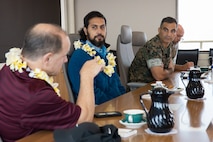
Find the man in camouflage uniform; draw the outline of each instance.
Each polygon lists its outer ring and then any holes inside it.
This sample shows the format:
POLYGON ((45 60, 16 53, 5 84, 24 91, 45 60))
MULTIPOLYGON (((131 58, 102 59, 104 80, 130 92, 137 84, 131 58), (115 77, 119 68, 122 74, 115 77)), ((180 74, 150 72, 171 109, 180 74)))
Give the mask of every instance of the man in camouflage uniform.
POLYGON ((142 48, 140 48, 135 57, 130 67, 129 72, 129 81, 138 82, 147 82, 145 83, 151 82, 157 80, 163 80, 169 77, 170 75, 174 70, 174 64, 172 58, 171 50, 173 46, 174 46, 172 41, 173 41, 176 36, 177 25, 177 21, 173 18, 171 17, 167 17, 163 19, 162 20, 160 26, 158 29, 158 35, 157 35, 146 43, 142 48))
POLYGON ((176 60, 178 48, 178 44, 182 38, 184 34, 184 30, 182 26, 179 24, 178 25, 178 26, 175 39, 173 41, 174 46, 172 48, 172 55, 173 61, 175 65, 175 70, 178 71, 182 71, 190 69, 190 67, 194 67, 194 62, 188 62, 183 65, 176 64, 176 60))

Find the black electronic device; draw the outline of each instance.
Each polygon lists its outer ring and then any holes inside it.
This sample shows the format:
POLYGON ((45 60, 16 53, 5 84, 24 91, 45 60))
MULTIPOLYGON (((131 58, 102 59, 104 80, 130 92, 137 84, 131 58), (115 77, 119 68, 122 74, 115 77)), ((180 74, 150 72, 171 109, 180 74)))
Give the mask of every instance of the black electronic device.
POLYGON ((117 111, 109 111, 105 112, 96 112, 94 115, 94 117, 99 118, 112 117, 118 116, 122 116, 121 112, 117 111))

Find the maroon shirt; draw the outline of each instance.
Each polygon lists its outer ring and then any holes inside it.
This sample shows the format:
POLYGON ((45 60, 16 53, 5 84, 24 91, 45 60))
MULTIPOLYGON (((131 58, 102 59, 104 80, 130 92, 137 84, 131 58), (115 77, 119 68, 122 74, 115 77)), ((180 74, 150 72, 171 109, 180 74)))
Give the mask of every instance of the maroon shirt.
POLYGON ((12 142, 39 130, 52 130, 60 128, 69 128, 75 126, 77 122, 80 115, 81 111, 80 107, 76 105, 66 101, 62 99, 57 95, 53 89, 46 81, 29 77, 27 72, 25 71, 22 73, 17 72, 13 72, 5 65, 0 72, 0 135, 4 142, 12 142))

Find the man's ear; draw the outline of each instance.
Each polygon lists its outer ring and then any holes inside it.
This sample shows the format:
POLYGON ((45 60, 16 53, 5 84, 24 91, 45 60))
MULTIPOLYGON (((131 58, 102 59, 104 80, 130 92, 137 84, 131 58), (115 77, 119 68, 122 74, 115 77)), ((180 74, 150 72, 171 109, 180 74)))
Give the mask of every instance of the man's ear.
POLYGON ((50 53, 46 53, 42 58, 42 62, 44 66, 49 66, 47 65, 52 64, 50 63, 53 55, 53 53, 49 52, 50 53))
POLYGON ((86 36, 87 34, 87 30, 85 26, 83 29, 83 30, 85 34, 86 36))

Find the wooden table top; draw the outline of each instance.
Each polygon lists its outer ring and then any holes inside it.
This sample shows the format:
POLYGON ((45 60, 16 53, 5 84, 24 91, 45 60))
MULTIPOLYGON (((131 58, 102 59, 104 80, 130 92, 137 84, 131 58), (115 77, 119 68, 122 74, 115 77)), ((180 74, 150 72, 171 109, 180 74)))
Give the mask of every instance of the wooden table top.
MULTIPOLYGON (((122 138, 122 142, 186 142, 190 141, 197 142, 213 142, 213 121, 212 123, 213 113, 212 109, 213 107, 213 84, 205 83, 202 79, 202 83, 205 89, 205 94, 203 100, 198 101, 196 100, 189 100, 186 95, 185 90, 181 91, 180 93, 172 94, 169 98, 169 102, 171 110, 174 114, 175 124, 174 129, 177 133, 173 134, 161 135, 152 135, 145 132, 147 125, 145 124, 140 128, 137 129, 137 135, 134 135, 127 138, 122 138)), ((132 91, 125 94, 114 99, 104 103, 96 107, 95 112, 109 111, 118 111, 122 112, 127 109, 142 109, 139 99, 141 94, 151 89, 151 85, 149 84, 145 86, 132 91)), ((41 142, 48 138, 48 142, 54 142, 52 132, 40 131, 40 132, 33 134, 22 139, 17 142, 29 142, 27 141, 36 142, 41 142), (40 139, 35 138, 40 136, 40 139)), ((94 118, 94 122, 100 126, 108 124, 113 124, 119 128, 124 128, 126 127, 119 123, 119 120, 123 119, 123 115, 119 117, 98 118, 94 118)), ((180 87, 185 89, 183 84, 180 79, 180 73, 176 73, 169 79, 162 82, 169 87, 180 87)), ((144 100, 145 105, 148 109, 151 103, 151 99, 147 96, 144 100)), ((183 81, 187 84, 187 80, 183 81)))

